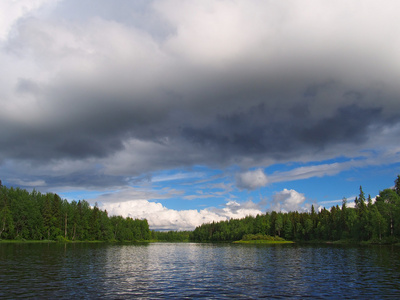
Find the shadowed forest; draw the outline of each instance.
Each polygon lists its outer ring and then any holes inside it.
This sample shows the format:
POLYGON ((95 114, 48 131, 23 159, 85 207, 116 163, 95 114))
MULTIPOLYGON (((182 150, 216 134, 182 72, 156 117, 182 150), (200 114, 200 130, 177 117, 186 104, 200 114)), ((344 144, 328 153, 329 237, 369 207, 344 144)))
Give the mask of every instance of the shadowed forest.
POLYGON ((209 223, 198 226, 194 231, 175 232, 177 231, 159 232, 150 230, 147 220, 143 220, 113 216, 95 206, 91 207, 87 201, 83 200, 69 202, 52 193, 42 194, 34 190, 30 193, 24 189, 0 186, 0 239, 15 240, 47 240, 70 241, 153 241, 181 242, 185 241, 202 242, 230 242, 244 239, 263 239, 268 236, 295 241, 327 241, 350 240, 356 242, 367 241, 373 243, 395 243, 400 241, 400 174, 395 181, 395 188, 382 190, 373 202, 370 195, 366 196, 360 186, 359 194, 355 199, 353 208, 344 197, 341 205, 334 206, 329 210, 324 208, 316 211, 313 205, 310 212, 270 212, 260 215, 225 221, 209 223))
POLYGON ((31 193, 23 189, 1 186, 0 189, 0 239, 34 240, 83 241, 129 241, 148 240, 150 236, 149 226, 147 220, 143 220, 113 216, 109 217, 107 211, 100 210, 97 206, 91 207, 88 202, 84 200, 68 202, 67 200, 63 200, 56 194, 51 193, 43 194, 34 190, 31 193))

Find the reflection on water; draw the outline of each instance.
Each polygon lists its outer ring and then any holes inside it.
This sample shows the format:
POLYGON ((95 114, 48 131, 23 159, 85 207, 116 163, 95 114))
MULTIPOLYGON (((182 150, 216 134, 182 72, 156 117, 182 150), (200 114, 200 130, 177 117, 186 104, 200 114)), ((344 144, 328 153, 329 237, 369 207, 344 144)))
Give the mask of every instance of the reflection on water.
POLYGON ((211 244, 170 244, 121 245, 111 244, 0 244, 0 298, 30 297, 35 298, 135 298, 241 298, 245 299, 266 297, 273 298, 364 298, 395 298, 400 295, 400 249, 392 246, 356 247, 335 246, 263 245, 211 244))

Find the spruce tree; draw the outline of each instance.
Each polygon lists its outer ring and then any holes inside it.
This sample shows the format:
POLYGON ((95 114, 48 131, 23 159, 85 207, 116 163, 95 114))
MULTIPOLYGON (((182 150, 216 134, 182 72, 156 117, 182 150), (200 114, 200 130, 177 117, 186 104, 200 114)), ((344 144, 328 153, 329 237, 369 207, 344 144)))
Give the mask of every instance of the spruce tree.
POLYGON ((400 196, 400 175, 398 175, 396 180, 395 181, 395 189, 396 193, 400 196))

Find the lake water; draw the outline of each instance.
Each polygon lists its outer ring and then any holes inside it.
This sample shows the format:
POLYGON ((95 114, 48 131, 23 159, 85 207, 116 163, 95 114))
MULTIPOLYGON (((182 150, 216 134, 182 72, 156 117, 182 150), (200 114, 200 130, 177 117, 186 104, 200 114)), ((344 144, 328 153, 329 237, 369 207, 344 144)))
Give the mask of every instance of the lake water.
POLYGON ((377 299, 400 298, 400 248, 392 246, 372 246, 358 247, 323 245, 304 246, 295 244, 277 245, 198 244, 186 243, 160 243, 141 245, 102 244, 0 244, 0 299, 27 298, 79 298, 90 299, 107 298, 112 299, 145 298, 157 299, 164 298, 204 298, 211 299, 236 298, 249 299, 268 298, 329 299, 348 298, 377 299))

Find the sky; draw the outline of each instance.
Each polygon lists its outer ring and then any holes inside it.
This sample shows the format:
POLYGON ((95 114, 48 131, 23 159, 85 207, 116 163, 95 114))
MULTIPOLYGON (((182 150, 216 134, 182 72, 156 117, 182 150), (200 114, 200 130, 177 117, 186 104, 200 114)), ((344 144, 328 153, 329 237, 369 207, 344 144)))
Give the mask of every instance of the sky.
POLYGON ((203 223, 260 214, 269 211, 309 211, 312 205, 317 208, 341 205, 343 197, 353 200, 361 186, 366 194, 375 197, 379 191, 392 186, 400 171, 400 40, 399 1, 349 0, 328 1, 312 0, 207 0, 199 1, 177 0, 1 0, 0 5, 0 178, 3 185, 56 193, 69 201, 85 200, 106 210, 111 215, 147 219, 152 230, 191 230, 203 223))

